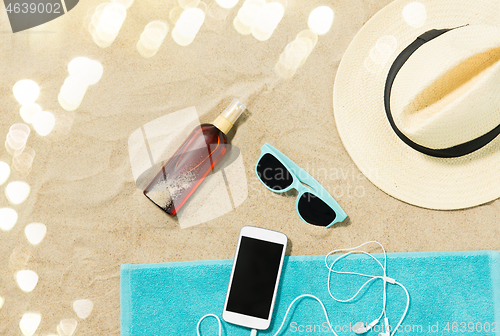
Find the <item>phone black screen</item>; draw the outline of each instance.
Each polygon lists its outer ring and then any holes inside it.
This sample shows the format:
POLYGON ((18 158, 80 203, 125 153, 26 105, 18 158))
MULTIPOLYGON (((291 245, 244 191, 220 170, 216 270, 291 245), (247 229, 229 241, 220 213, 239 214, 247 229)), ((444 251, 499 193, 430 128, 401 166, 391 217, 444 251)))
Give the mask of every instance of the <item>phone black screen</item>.
POLYGON ((280 264, 282 252, 284 246, 279 244, 243 236, 241 240, 234 271, 233 278, 228 298, 226 309, 229 311, 264 319, 268 319, 271 306, 280 264))

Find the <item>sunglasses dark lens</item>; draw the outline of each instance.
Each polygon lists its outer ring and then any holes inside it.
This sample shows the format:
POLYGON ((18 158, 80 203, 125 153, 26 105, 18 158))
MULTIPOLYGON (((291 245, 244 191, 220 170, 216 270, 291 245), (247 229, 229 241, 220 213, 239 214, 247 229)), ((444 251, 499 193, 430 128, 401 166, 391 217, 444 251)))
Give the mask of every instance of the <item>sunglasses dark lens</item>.
POLYGON ((290 186, 293 182, 293 178, 290 173, 284 165, 276 158, 272 155, 267 153, 268 154, 263 155, 257 165, 257 172, 260 179, 266 186, 273 190, 282 190, 290 186))
POLYGON ((336 216, 335 211, 322 200, 316 196, 310 193, 306 192, 301 197, 298 204, 298 209, 300 214, 305 221, 311 224, 319 226, 327 226, 332 223, 336 216))

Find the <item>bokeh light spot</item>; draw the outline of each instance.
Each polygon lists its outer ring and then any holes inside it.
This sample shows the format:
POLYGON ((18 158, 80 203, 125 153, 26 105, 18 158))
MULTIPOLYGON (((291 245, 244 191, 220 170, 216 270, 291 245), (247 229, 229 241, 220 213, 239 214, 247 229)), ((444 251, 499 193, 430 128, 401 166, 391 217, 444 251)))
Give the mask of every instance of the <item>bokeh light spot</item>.
POLYGON ((60 323, 57 328, 59 335, 70 336, 72 336, 76 329, 78 322, 74 319, 65 319, 60 322, 60 323))
POLYGON ((8 179, 10 175, 11 171, 10 167, 6 162, 0 161, 0 185, 3 185, 8 179))
POLYGON ((144 29, 137 44, 137 48, 139 53, 144 57, 152 57, 157 53, 165 38, 168 33, 169 29, 168 25, 164 22, 159 20, 155 20, 147 24, 144 29))
POLYGON ((97 61, 93 60, 86 57, 78 57, 69 62, 68 71, 71 76, 76 79, 88 85, 92 85, 98 82, 102 76, 103 72, 103 67, 101 63, 97 61))
POLYGON ((4 231, 8 231, 12 229, 15 225, 18 219, 18 215, 16 211, 14 209, 10 208, 0 208, 0 229, 4 231))
POLYGON ((395 37, 391 35, 387 35, 379 38, 376 43, 371 49, 369 54, 371 59, 375 64, 384 65, 389 61, 391 56, 397 48, 397 41, 395 37))
POLYGON ((216 0, 216 3, 223 8, 227 9, 231 9, 232 8, 237 4, 239 0, 216 0))
POLYGON ((33 118, 37 113, 42 111, 42 110, 41 106, 35 103, 30 103, 32 104, 26 104, 21 106, 20 110, 20 114, 24 122, 30 124, 33 122, 33 118))
POLYGON ((50 112, 46 111, 42 111, 42 112, 36 114, 33 119, 33 126, 36 132, 41 136, 45 136, 49 134, 53 129, 55 125, 55 119, 54 115, 50 112))
POLYGON ((323 35, 327 33, 330 29, 332 25, 334 17, 334 12, 330 7, 326 6, 321 6, 316 8, 310 13, 308 21, 308 25, 309 29, 319 35, 323 35))
POLYGON ((254 37, 255 38, 260 41, 265 41, 269 39, 280 22, 284 15, 284 8, 282 4, 277 2, 270 2, 263 6, 256 16, 251 28, 251 32, 254 37))
POLYGON ((18 81, 14 84, 13 89, 14 96, 17 101, 22 105, 34 103, 37 99, 39 95, 40 89, 37 83, 32 80, 26 79, 18 81))
POLYGON ((80 319, 84 319, 88 317, 91 313, 93 309, 93 303, 91 300, 85 299, 80 299, 82 300, 77 300, 73 302, 73 308, 75 312, 80 319))
POLYGON ((68 111, 73 111, 77 109, 81 104, 88 88, 88 84, 70 75, 65 80, 61 88, 60 92, 58 96, 58 100, 62 108, 68 111))
POLYGON ((22 153, 18 154, 15 155, 12 160, 12 169, 16 171, 25 176, 27 176, 31 170, 31 169, 35 155, 35 151, 32 148, 28 147, 24 149, 22 153))
POLYGON ((42 223, 30 223, 32 224, 28 224, 25 228, 25 234, 28 240, 32 245, 36 245, 40 243, 44 238, 46 234, 47 230, 46 226, 42 223))
POLYGON ((292 77, 300 66, 304 64, 315 46, 317 42, 318 38, 317 34, 308 29, 306 29, 297 34, 296 38, 286 46, 284 51, 280 56, 275 68, 275 72, 279 77, 287 79, 292 77))
POLYGON ((111 3, 105 3, 98 6, 93 16, 89 26, 89 30, 95 43, 102 48, 106 48, 110 46, 116 38, 123 24, 127 15, 126 6, 120 2, 113 2, 111 3))
POLYGON ((6 139, 6 148, 9 153, 13 153, 15 155, 20 153, 24 150, 28 138, 30 133, 30 129, 29 126, 23 123, 16 123, 10 127, 9 132, 6 139))
POLYGON ((31 292, 36 286, 38 282, 38 276, 34 271, 30 270, 22 270, 17 272, 16 277, 16 278, 18 285, 22 291, 27 292, 31 292))
POLYGON ((402 15, 405 21, 411 26, 415 28, 420 28, 425 24, 427 17, 426 8, 422 3, 418 2, 413 2, 408 4, 403 8, 402 15))
POLYGON ((188 8, 183 11, 174 28, 172 31, 172 37, 176 43, 182 46, 187 46, 193 41, 202 25, 205 19, 205 14, 203 10, 199 8, 188 8))
POLYGON ((22 317, 20 321, 19 326, 23 335, 26 336, 33 336, 38 328, 39 325, 41 321, 41 317, 42 317, 40 313, 28 312, 22 316, 22 317))
POLYGON ((5 189, 5 193, 7 197, 8 200, 15 205, 23 203, 28 197, 30 192, 30 188, 29 184, 23 181, 14 181, 9 183, 5 189))

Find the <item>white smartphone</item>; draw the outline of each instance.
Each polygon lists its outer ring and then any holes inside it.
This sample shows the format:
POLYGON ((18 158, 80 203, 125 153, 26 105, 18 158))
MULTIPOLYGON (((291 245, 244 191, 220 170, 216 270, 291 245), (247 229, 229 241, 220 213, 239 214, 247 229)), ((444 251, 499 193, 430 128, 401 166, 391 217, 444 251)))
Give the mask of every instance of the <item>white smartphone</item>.
POLYGON ((267 229, 246 226, 241 229, 238 241, 222 315, 225 321, 253 329, 266 330, 270 325, 287 243, 287 238, 285 234, 267 229))

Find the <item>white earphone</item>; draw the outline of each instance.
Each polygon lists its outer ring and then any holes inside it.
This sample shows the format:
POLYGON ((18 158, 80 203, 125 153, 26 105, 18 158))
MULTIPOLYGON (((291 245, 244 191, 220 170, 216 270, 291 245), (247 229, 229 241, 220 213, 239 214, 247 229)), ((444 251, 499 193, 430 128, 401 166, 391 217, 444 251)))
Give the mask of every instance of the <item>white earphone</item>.
POLYGON ((328 276, 328 291, 331 297, 336 301, 346 303, 355 299, 365 286, 374 280, 381 279, 383 280, 383 305, 381 315, 369 324, 365 326, 363 322, 359 322, 354 325, 352 329, 356 334, 362 334, 367 332, 373 328, 384 316, 384 332, 379 333, 379 336, 393 336, 397 331, 407 313, 409 305, 409 293, 405 287, 394 279, 387 277, 386 273, 387 257, 384 247, 378 241, 370 241, 353 248, 332 250, 325 257, 325 264, 329 271, 328 276), (355 272, 337 271, 333 268, 339 261, 347 257, 352 254, 365 254, 377 262, 382 269, 384 275, 369 275, 355 272), (407 297, 406 308, 400 320, 392 333, 390 331, 390 325, 386 313, 387 291, 386 289, 387 283, 398 285, 405 291, 407 297), (351 298, 343 300, 334 297, 331 291, 330 287, 331 273, 355 275, 369 278, 351 298), (371 254, 365 251, 359 249, 364 246, 373 243, 379 245, 382 249, 384 256, 384 262, 383 264, 371 254), (328 264, 328 257, 338 252, 347 252, 340 256, 329 265, 328 264))
POLYGON ((378 324, 379 320, 375 320, 366 326, 365 326, 363 322, 357 322, 352 328, 353 331, 357 334, 362 334, 367 332, 372 329, 371 328, 377 324, 378 324))
MULTIPOLYGON (((383 279, 383 307, 380 316, 369 324, 365 326, 363 322, 355 323, 352 329, 356 334, 362 334, 368 332, 384 318, 384 332, 379 333, 379 336, 394 336, 407 314, 410 301, 409 294, 406 288, 394 279, 387 277, 386 272, 387 256, 384 248, 378 241, 370 241, 353 248, 345 249, 339 249, 329 252, 325 257, 325 264, 328 269, 328 291, 331 297, 337 302, 346 303, 354 300, 367 284, 378 279, 383 279), (383 275, 370 275, 354 272, 338 271, 333 268, 338 262, 352 254, 363 254, 367 255, 376 261, 383 270, 383 275), (331 291, 330 285, 331 277, 331 273, 355 275, 361 276, 369 278, 351 298, 343 300, 334 297, 331 291), (404 312, 398 323, 391 334, 390 325, 386 313, 387 292, 386 287, 387 283, 398 285, 405 291, 407 298, 406 307, 404 312), (359 249, 364 246, 372 243, 378 244, 382 248, 384 256, 384 265, 371 254, 365 251, 359 249), (338 252, 347 252, 333 261, 329 266, 328 262, 328 257, 338 252)), ((282 329, 292 306, 300 299, 305 298, 312 298, 319 302, 323 310, 327 322, 330 327, 329 329, 334 335, 339 336, 333 329, 328 317, 326 309, 320 299, 313 295, 307 294, 303 294, 294 299, 290 304, 286 312, 281 325, 274 336, 278 335, 282 329)), ((197 335, 200 336, 199 328, 202 320, 207 317, 211 316, 217 319, 219 327, 219 336, 221 336, 221 323, 219 318, 213 314, 207 314, 200 319, 197 325, 197 335)), ((256 331, 252 330, 252 335, 256 335, 256 331)))

